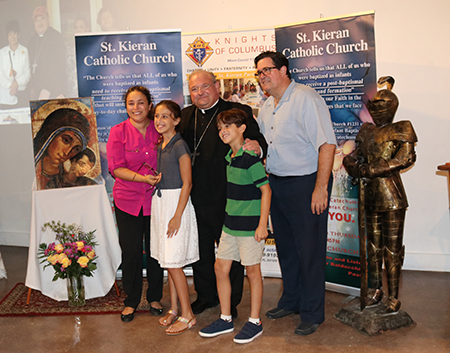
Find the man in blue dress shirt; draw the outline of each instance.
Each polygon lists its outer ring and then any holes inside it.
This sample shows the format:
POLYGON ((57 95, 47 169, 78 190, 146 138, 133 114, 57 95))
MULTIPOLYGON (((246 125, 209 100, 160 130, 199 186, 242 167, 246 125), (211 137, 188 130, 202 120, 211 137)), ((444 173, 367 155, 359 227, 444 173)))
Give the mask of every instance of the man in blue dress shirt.
POLYGON ((295 313, 300 313, 301 321, 294 333, 300 335, 312 334, 324 320, 325 274, 328 211, 332 182, 331 174, 336 141, 328 109, 324 101, 314 89, 291 80, 288 61, 283 54, 275 52, 263 52, 254 59, 261 88, 270 95, 259 113, 258 122, 261 130, 268 144, 266 167, 272 192, 271 215, 284 289, 276 308, 267 312, 266 316, 272 319, 277 319, 295 313))

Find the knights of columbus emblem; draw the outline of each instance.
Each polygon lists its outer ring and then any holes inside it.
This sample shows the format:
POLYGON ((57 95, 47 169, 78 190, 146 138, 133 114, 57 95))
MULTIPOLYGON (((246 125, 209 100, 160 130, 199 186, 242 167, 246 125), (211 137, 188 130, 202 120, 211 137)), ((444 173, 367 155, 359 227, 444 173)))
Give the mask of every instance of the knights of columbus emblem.
POLYGON ((214 51, 209 44, 209 42, 205 42, 201 37, 197 37, 194 42, 189 44, 189 48, 185 52, 188 57, 199 67, 203 65, 207 61, 214 51))

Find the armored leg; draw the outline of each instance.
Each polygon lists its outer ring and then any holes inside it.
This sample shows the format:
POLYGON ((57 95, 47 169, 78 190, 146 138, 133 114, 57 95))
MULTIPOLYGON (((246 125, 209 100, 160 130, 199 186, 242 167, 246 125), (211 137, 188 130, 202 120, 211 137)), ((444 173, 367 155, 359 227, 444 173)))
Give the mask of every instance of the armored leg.
POLYGON ((378 303, 383 299, 382 282, 383 273, 382 270, 383 259, 382 236, 382 221, 380 213, 373 213, 371 214, 366 214, 366 221, 368 244, 368 248, 367 250, 368 256, 369 276, 370 288, 368 292, 367 305, 373 305, 378 303))
POLYGON ((366 301, 368 306, 377 304, 383 299, 382 282, 382 278, 383 248, 377 248, 372 242, 368 242, 368 250, 369 268, 371 287, 368 291, 368 295, 366 301))
POLYGON ((385 247, 384 256, 386 270, 387 274, 388 292, 388 299, 386 304, 388 308, 388 312, 395 312, 399 310, 401 305, 400 301, 398 300, 400 276, 404 258, 404 246, 402 245, 403 239, 403 229, 405 213, 405 209, 401 210, 391 211, 385 213, 383 221, 383 239, 385 247))

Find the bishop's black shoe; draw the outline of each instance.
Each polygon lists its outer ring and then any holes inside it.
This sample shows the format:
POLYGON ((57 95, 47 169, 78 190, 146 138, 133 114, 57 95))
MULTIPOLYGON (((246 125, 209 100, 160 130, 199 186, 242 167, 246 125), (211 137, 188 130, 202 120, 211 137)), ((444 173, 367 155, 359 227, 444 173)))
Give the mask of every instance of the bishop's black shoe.
POLYGON ((217 300, 216 300, 209 302, 196 300, 196 301, 191 304, 191 307, 194 315, 198 315, 207 309, 215 307, 219 305, 219 301, 217 300))

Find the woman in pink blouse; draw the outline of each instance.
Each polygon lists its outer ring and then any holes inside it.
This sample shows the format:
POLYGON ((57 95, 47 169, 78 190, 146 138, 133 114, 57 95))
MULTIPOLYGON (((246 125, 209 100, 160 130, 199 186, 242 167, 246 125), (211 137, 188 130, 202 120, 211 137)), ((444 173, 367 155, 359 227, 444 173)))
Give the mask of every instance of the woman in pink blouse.
POLYGON ((124 302, 125 307, 121 314, 121 321, 126 322, 133 321, 135 308, 140 304, 142 290, 143 246, 143 239, 145 239, 145 245, 147 277, 148 284, 147 299, 150 304, 150 310, 153 315, 161 315, 163 311, 160 301, 162 296, 163 276, 163 271, 156 260, 150 257, 150 215, 153 186, 159 181, 160 176, 156 176, 157 156, 156 146, 158 142, 159 136, 154 126, 152 110, 153 106, 151 96, 147 88, 140 86, 134 86, 129 88, 125 96, 125 104, 129 118, 125 121, 112 127, 107 144, 108 169, 115 179, 113 191, 116 218, 119 231, 119 241, 122 251, 122 273, 124 290, 127 296, 124 302))

